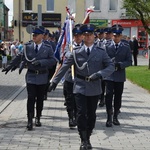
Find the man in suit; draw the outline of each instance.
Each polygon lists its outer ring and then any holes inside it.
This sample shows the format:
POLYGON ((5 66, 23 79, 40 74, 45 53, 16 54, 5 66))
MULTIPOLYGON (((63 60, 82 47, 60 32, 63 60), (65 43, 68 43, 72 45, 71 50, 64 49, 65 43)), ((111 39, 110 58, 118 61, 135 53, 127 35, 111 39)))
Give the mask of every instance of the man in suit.
POLYGON ((137 62, 138 50, 139 47, 138 40, 137 40, 135 35, 131 38, 133 38, 133 48, 132 55, 133 53, 134 66, 137 66, 137 62))
POLYGON ((47 45, 43 43, 42 42, 44 32, 42 27, 36 27, 33 32, 33 42, 30 42, 26 44, 23 55, 19 55, 6 67, 8 68, 1 70, 6 73, 6 75, 9 70, 15 70, 14 68, 20 64, 19 74, 20 74, 26 63, 28 67, 26 75, 27 92, 28 96, 27 101, 27 114, 28 122, 27 126, 28 130, 32 130, 33 128, 34 106, 36 102, 36 112, 35 125, 40 128, 41 124, 40 119, 43 108, 43 99, 45 90, 48 80, 48 69, 53 67, 56 63, 56 60, 54 56, 53 50, 47 45))
POLYGON ((75 72, 74 87, 73 91, 75 95, 75 100, 77 111, 77 125, 79 133, 81 140, 80 150, 87 149, 91 149, 92 147, 91 143, 90 142, 90 137, 93 130, 95 126, 96 118, 96 110, 98 102, 99 96, 100 95, 102 91, 101 86, 101 79, 108 76, 113 73, 114 69, 114 65, 110 58, 108 56, 105 50, 96 46, 94 43, 95 39, 94 34, 95 26, 91 24, 81 25, 80 30, 82 31, 84 38, 84 44, 81 48, 74 51, 68 56, 64 62, 61 69, 59 71, 53 80, 51 85, 50 86, 49 91, 55 90, 56 87, 60 80, 71 65, 75 64, 75 72))
POLYGON ((122 26, 117 24, 117 25, 112 26, 113 35, 112 42, 108 45, 106 47, 106 51, 114 63, 115 65, 115 72, 105 79, 106 83, 106 99, 105 97, 106 105, 107 119, 106 123, 106 127, 110 127, 112 126, 112 122, 115 125, 120 125, 120 121, 119 123, 118 118, 119 109, 121 108, 122 96, 124 85, 125 79, 126 81, 125 72, 125 68, 131 65, 132 61, 131 55, 131 51, 129 45, 124 42, 121 41, 122 37, 122 33, 123 29, 122 26), (113 121, 112 120, 112 103, 114 99, 114 110, 113 121))

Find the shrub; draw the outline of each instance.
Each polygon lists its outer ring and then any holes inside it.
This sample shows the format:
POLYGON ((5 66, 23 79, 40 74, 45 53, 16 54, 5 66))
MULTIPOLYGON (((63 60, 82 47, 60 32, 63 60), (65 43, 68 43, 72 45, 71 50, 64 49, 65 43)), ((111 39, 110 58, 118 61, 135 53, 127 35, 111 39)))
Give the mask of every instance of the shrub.
MULTIPOLYGON (((10 61, 11 60, 11 56, 9 55, 7 55, 7 60, 10 61)), ((0 60, 2 60, 2 55, 0 53, 0 60)))

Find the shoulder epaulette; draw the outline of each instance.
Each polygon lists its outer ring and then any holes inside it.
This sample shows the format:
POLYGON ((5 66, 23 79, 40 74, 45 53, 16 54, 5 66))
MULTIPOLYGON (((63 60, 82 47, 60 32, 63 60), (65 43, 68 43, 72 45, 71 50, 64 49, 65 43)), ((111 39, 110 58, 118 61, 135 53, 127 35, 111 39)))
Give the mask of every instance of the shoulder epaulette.
POLYGON ((126 46, 130 46, 129 43, 125 42, 122 42, 122 44, 126 46))
POLYGON ((28 45, 32 43, 32 41, 29 41, 24 44, 27 45, 28 45))
POLYGON ((107 42, 103 45, 107 46, 111 45, 111 44, 110 40, 109 42, 107 42))
POLYGON ((96 48, 98 48, 100 50, 105 51, 105 48, 104 47, 96 46, 96 48))
POLYGON ((81 46, 77 46, 72 49, 75 50, 82 48, 81 47, 81 46))
POLYGON ((45 43, 43 44, 47 47, 51 47, 51 45, 47 43, 45 43))

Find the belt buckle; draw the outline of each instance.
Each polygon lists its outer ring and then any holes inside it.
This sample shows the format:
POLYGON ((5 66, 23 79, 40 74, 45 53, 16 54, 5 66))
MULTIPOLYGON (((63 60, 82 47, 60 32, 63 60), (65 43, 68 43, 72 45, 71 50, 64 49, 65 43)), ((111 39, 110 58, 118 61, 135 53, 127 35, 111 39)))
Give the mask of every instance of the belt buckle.
POLYGON ((91 81, 90 80, 90 79, 87 75, 85 78, 86 83, 87 82, 91 81))
POLYGON ((38 74, 39 74, 39 70, 36 70, 35 73, 38 74))

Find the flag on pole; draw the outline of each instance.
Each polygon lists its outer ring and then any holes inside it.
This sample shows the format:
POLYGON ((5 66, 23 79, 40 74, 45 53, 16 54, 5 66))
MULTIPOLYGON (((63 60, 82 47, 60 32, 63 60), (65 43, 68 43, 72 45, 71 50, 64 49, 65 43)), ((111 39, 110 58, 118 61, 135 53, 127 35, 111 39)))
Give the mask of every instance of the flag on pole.
POLYGON ((58 61, 60 62, 61 60, 60 55, 60 51, 62 44, 62 43, 64 39, 65 34, 66 22, 64 22, 64 25, 61 32, 60 36, 58 40, 54 54, 58 61))
POLYGON ((88 24, 90 22, 89 15, 91 12, 94 12, 94 7, 96 6, 89 6, 91 7, 87 8, 86 13, 86 15, 82 23, 83 24, 88 24))

